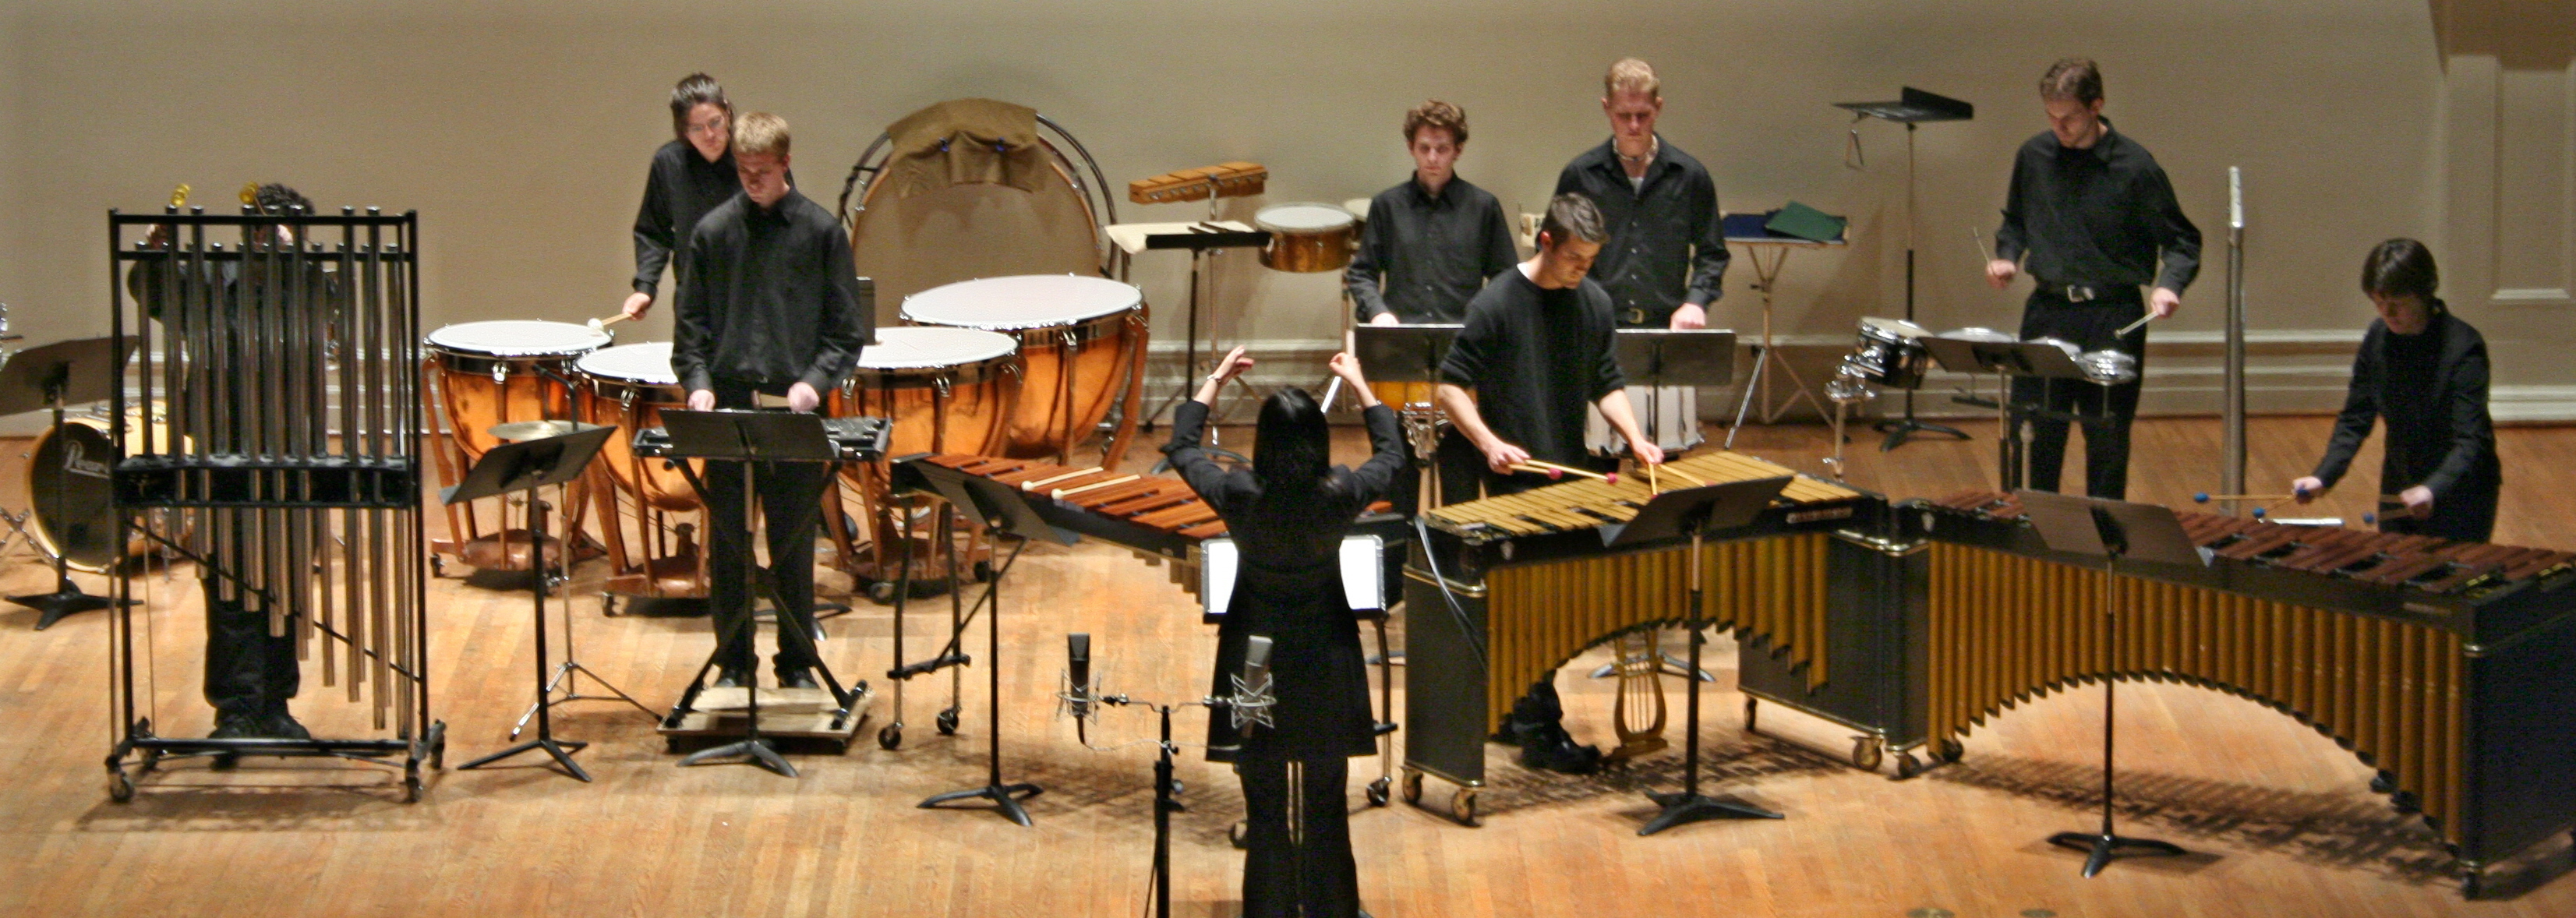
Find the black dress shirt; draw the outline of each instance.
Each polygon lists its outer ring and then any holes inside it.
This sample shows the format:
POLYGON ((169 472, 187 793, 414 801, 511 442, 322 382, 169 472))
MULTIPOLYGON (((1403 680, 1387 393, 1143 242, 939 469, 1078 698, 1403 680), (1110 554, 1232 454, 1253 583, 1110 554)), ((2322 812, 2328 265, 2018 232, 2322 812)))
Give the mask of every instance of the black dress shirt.
POLYGON ((1664 327, 1681 303, 1714 304, 1722 295, 1722 279, 1731 257, 1723 238, 1717 197, 1710 173, 1695 159, 1661 139, 1640 185, 1633 183, 1620 164, 1614 140, 1580 154, 1562 170, 1554 193, 1580 192, 1591 198, 1603 215, 1610 236, 1590 271, 1613 301, 1621 327, 1664 327))
POLYGON ((1625 385, 1614 351, 1615 324, 1607 291, 1588 277, 1576 288, 1544 290, 1516 268, 1495 278, 1469 303, 1466 321, 1440 369, 1441 380, 1474 392, 1480 416, 1498 438, 1519 446, 1541 461, 1580 466, 1588 462, 1585 435, 1587 408, 1625 385))
POLYGON ((2051 132, 2042 132, 2021 146, 2016 156, 2001 226, 1996 231, 1996 258, 2013 260, 2028 252, 2027 270, 2041 285, 2136 286, 2151 284, 2180 293, 2193 281, 2199 268, 2201 234, 2180 208, 2166 174, 2143 147, 2112 129, 2106 118, 2101 139, 2086 150, 2062 147, 2051 132), (2160 274, 2157 265, 2160 252, 2164 263, 2160 274))
POLYGON ((1454 176, 1436 196, 1427 192, 1416 178, 1384 191, 1372 198, 1359 246, 1345 272, 1345 285, 1353 301, 1357 320, 1364 323, 1391 311, 1403 323, 1459 323, 1469 300, 1482 288, 1486 280, 1516 265, 1518 259, 1508 221, 1499 201, 1490 193, 1454 176))
POLYGON ((2437 515, 2452 505, 2486 500, 2489 516, 2500 485, 2500 471, 2488 403, 2489 363, 2482 335, 2444 309, 2436 314, 2426 331, 2409 337, 2388 332, 2383 321, 2373 320, 2355 356, 2345 405, 2338 418, 2326 452, 2313 473, 2330 488, 2342 478, 2377 419, 2386 422, 2387 436, 2381 473, 2381 493, 2394 494, 2419 483, 2433 491, 2437 515))
MULTIPOLYGON (((689 144, 675 139, 659 148, 653 156, 645 192, 633 229, 636 270, 632 288, 648 295, 655 294, 665 266, 687 241, 686 234, 711 210, 742 191, 731 147, 715 161, 709 162, 689 144)), ((682 264, 672 265, 675 282, 685 279, 685 259, 682 264)))
POLYGON ((763 209, 742 193, 712 209, 692 233, 687 255, 690 271, 683 277, 675 313, 674 372, 687 390, 712 389, 715 376, 765 386, 805 382, 822 391, 836 385, 853 369, 863 346, 873 341, 873 317, 860 313, 851 249, 831 213, 792 188, 774 207, 763 209))

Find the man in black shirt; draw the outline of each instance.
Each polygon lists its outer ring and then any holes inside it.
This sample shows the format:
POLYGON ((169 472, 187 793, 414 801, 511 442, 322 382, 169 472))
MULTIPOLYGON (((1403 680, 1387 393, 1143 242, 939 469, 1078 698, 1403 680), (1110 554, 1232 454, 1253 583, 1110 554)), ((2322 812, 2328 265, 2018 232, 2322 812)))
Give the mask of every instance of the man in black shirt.
POLYGON ((1454 166, 1468 139, 1466 115, 1456 105, 1431 99, 1407 113, 1403 126, 1408 150, 1417 166, 1411 180, 1378 193, 1371 201, 1358 248, 1344 276, 1359 322, 1384 325, 1403 323, 1458 323, 1463 319, 1467 302, 1492 278, 1518 262, 1506 216, 1496 196, 1454 175, 1454 166))
MULTIPOLYGON (((1663 104, 1658 76, 1645 61, 1630 58, 1615 62, 1605 76, 1602 105, 1614 133, 1608 141, 1575 157, 1561 172, 1555 193, 1580 193, 1596 202, 1611 236, 1591 272, 1612 298, 1619 327, 1694 329, 1707 327, 1706 307, 1722 296, 1722 278, 1731 258, 1724 241, 1713 179, 1701 162, 1661 139, 1655 129, 1663 104)), ((1665 386, 1659 393, 1658 427, 1660 444, 1675 449, 1700 442, 1693 388, 1665 386)), ((1646 390, 1638 390, 1636 411, 1642 411, 1646 390)))
POLYGON ((676 139, 661 146, 654 154, 643 199, 633 229, 636 268, 632 291, 620 309, 628 318, 641 318, 656 299, 659 281, 667 264, 671 268, 676 287, 686 281, 686 258, 673 263, 674 254, 685 255, 687 235, 707 212, 742 191, 730 147, 733 109, 721 86, 705 73, 693 73, 674 87, 670 103, 676 139))
MULTIPOLYGON (((2115 349, 2135 357, 2142 379, 2109 387, 2067 381, 2015 380, 2015 401, 2107 417, 2086 425, 2087 494, 2114 499, 2124 497, 2130 428, 2143 384, 2145 330, 2114 334, 2143 315, 2170 316, 2198 269, 2200 233, 2181 211, 2168 178, 2147 151, 2102 119, 2102 80, 2093 61, 2070 57, 2054 64, 2039 84, 2051 129, 2032 138, 2017 153, 1994 257, 1987 266, 1989 283, 2001 290, 2025 269, 2038 283, 2027 302, 2021 338, 2056 337, 2087 351, 2115 349), (2152 282, 2155 288, 2142 301, 2139 288, 2152 282)), ((2057 491, 2070 427, 2065 420, 2034 419, 2027 485, 2036 490, 2057 491)))
MULTIPOLYGON (((757 394, 784 395, 791 410, 809 413, 849 373, 873 335, 872 318, 860 310, 851 252, 833 214, 794 190, 787 181, 790 139, 787 124, 774 115, 753 112, 735 124, 732 146, 743 192, 710 211, 691 234, 678 306, 672 364, 694 410, 754 408, 757 394)), ((719 685, 750 686, 755 659, 745 570, 752 562, 749 519, 742 495, 742 469, 734 463, 709 462, 704 469, 710 513, 709 566, 711 601, 721 645, 719 685)), ((783 631, 812 634, 813 558, 819 499, 829 468, 820 463, 761 463, 756 482, 767 523, 773 585, 783 631)), ((774 664, 782 687, 813 687, 811 641, 782 639, 774 664)))
POLYGON ((2386 422, 2387 436, 2381 471, 2380 530, 2483 543, 2491 537, 2499 504, 2501 477, 2488 403, 2489 359, 2480 332, 2450 313, 2437 295, 2438 275, 2430 250, 2413 239, 2391 239, 2375 247, 2365 263, 2361 285, 2379 311, 2355 355, 2346 404, 2315 472, 2291 483, 2299 503, 2306 503, 2341 480, 2377 420, 2386 422))
MULTIPOLYGON (((1628 440, 1641 464, 1660 464, 1663 451, 1642 437, 1632 413, 1612 342, 1616 331, 1609 294, 1585 275, 1608 236, 1596 207, 1581 194, 1560 194, 1551 201, 1542 226, 1535 257, 1496 277, 1469 303, 1464 326, 1441 368, 1437 400, 1486 464, 1485 490, 1488 495, 1506 494, 1549 483, 1545 477, 1512 474, 1511 466, 1534 459, 1572 466, 1587 463, 1584 429, 1587 408, 1596 405, 1611 427, 1628 440)), ((1524 764, 1564 771, 1588 771, 1599 761, 1597 748, 1576 746, 1563 730, 1552 672, 1515 706, 1506 737, 1522 745, 1524 764)))

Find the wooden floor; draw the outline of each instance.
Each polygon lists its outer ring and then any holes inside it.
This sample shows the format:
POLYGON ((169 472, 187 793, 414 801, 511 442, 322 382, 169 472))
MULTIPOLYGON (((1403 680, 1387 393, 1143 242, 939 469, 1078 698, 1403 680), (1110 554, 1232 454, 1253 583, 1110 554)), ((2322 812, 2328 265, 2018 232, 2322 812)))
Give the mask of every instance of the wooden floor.
MULTIPOLYGON (((1065 632, 1089 631, 1109 689, 1158 700, 1194 698, 1205 690, 1213 643, 1187 596, 1121 549, 1090 545, 1032 550, 1012 577, 1001 614, 1004 775, 1044 786, 1025 830, 985 811, 920 811, 919 798, 983 782, 987 663, 978 629, 958 736, 930 728, 949 695, 945 676, 913 685, 903 749, 797 755, 798 781, 737 765, 678 769, 644 715, 608 702, 571 705, 557 725, 599 780, 588 785, 533 767, 439 774, 425 803, 401 805, 386 771, 358 766, 252 762, 229 774, 186 765, 157 777, 128 805, 107 801, 100 762, 109 745, 103 614, 87 613, 38 634, 26 609, 0 612, 0 914, 1118 916, 1142 913, 1151 844, 1149 718, 1132 708, 1104 714, 1087 751, 1053 709, 1065 632)), ((2151 684, 2122 692, 2124 831, 2183 844, 2192 857, 2121 862, 2096 880, 2079 879, 2080 856, 2044 845, 2047 834, 2094 824, 2099 694, 2087 691, 2026 704, 1966 738, 1965 760, 1906 783, 1842 765, 1847 735, 1766 707, 1760 736, 1743 732, 1729 645, 1719 645, 1705 728, 1719 792, 1787 813, 1786 821, 1704 823, 1640 839, 1644 791, 1674 784, 1675 755, 1584 779, 1523 771, 1494 746, 1484 827, 1469 829, 1400 805, 1352 815, 1363 897, 1377 916, 2576 915, 2569 845, 2555 840, 2509 868, 2496 901, 2460 902, 2434 835, 2366 789, 2370 771, 2328 739, 2254 703, 2199 689, 2151 684)), ((526 594, 481 577, 437 580, 431 591, 438 712, 451 728, 450 765, 495 748, 529 697, 530 625, 526 594)), ((596 564, 578 570, 573 608, 580 660, 657 707, 670 702, 713 644, 705 618, 599 616, 596 564)), ((1224 839, 1242 804, 1231 776, 1191 753, 1181 766, 1189 812, 1176 818, 1176 914, 1234 916, 1240 857, 1224 839)), ((2576 547, 2576 475, 2555 464, 2576 453, 2576 428, 2502 431, 2507 484, 2498 542, 2576 547)), ((158 585, 153 681, 158 721, 176 735, 210 727, 197 687, 202 627, 191 576, 158 585)), ((1935 496, 1991 479, 1991 424, 1965 445, 1925 440, 1884 455, 1869 440, 1852 445, 1853 482, 1897 496, 1935 496)), ((2218 426, 2207 419, 2140 421, 2132 498, 2174 503, 2217 486, 2218 426)), ((2252 426, 2254 481, 2262 491, 2305 471, 2325 438, 2326 419, 2261 419, 2252 426)), ((889 655, 890 611, 861 599, 858 613, 832 622, 826 655, 846 677, 882 676, 889 655)), ((1736 447, 1811 471, 1827 445, 1821 427, 1749 428, 1736 447)), ((1572 730, 1589 740, 1607 737, 1612 684, 1565 678, 1572 730)), ((361 731, 352 707, 311 686, 295 710, 319 733, 361 731)), ((48 575, 20 551, 0 566, 0 590, 40 592, 48 575)), ((947 619, 944 602, 913 617, 910 634, 927 637, 947 619)), ((1354 759, 1353 803, 1378 762, 1354 759)), ((2366 501, 2374 483, 2363 473, 2345 491, 2366 501)), ((2360 502, 2328 501, 2326 508, 2359 518, 2360 502)))

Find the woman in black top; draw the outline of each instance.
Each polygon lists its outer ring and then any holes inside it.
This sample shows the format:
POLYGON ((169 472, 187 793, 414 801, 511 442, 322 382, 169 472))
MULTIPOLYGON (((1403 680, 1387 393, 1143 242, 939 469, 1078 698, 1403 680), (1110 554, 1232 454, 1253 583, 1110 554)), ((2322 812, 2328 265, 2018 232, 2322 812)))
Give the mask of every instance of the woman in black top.
POLYGON ((2343 475, 2376 419, 2385 420, 2388 434, 2381 474, 2380 529, 2482 543, 2490 538, 2496 520, 2501 478, 2488 404, 2489 362, 2482 336, 2467 323, 2450 314, 2435 293, 2439 274, 2426 246, 2412 239, 2391 239, 2376 246, 2366 260, 2361 284, 2381 314, 2366 332, 2355 359, 2346 402, 2324 456, 2313 473, 2291 483, 2302 504, 2335 484, 2343 475))
POLYGON ((1267 398, 1259 415, 1252 469, 1226 470, 1199 448, 1202 426, 1222 384, 1253 364, 1238 346, 1173 418, 1173 438, 1163 450, 1186 482, 1224 518, 1242 559, 1228 613, 1220 628, 1213 696, 1231 695, 1250 635, 1265 635, 1274 642, 1270 663, 1276 699, 1270 726, 1237 731, 1228 706, 1212 706, 1208 758, 1234 762, 1244 788, 1248 817, 1243 915, 1345 918, 1361 913, 1346 817, 1347 757, 1375 754, 1374 723, 1358 631, 1342 590, 1337 554, 1342 536, 1358 514, 1385 493, 1406 459, 1396 414, 1375 399, 1351 354, 1335 354, 1330 365, 1350 395, 1361 400, 1374 455, 1356 470, 1329 466, 1329 434, 1320 405, 1302 389, 1289 388, 1267 398))
POLYGON ((676 139, 661 146, 654 155, 644 196, 633 229, 636 268, 632 291, 620 309, 629 318, 641 318, 656 299, 659 281, 666 265, 671 266, 675 289, 685 278, 686 262, 673 263, 686 253, 690 233, 707 212, 742 191, 731 148, 733 109, 720 84, 702 72, 683 78, 673 89, 670 105, 676 139))

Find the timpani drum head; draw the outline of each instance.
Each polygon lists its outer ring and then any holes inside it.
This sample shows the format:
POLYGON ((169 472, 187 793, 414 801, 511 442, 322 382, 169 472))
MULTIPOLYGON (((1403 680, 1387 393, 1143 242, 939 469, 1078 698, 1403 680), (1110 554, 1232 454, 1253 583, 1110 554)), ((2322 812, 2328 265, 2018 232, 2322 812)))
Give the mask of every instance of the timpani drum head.
POLYGON ((943 285, 904 298, 900 317, 908 321, 942 326, 1000 331, 1067 326, 1133 309, 1143 302, 1138 287, 1105 278, 1074 275, 1023 275, 978 279, 943 285))
POLYGON ((606 346, 614 338, 607 332, 579 324, 536 320, 489 320, 444 326, 428 334, 424 342, 432 348, 451 352, 496 358, 557 357, 584 354, 606 346))
POLYGON ((1256 215, 1255 224, 1260 230, 1276 233, 1310 234, 1334 231, 1350 227, 1356 223, 1356 218, 1348 211, 1329 204, 1301 202, 1275 205, 1261 209, 1256 215))
POLYGON ((927 326, 898 326, 877 329, 879 343, 863 348, 857 365, 861 371, 895 372, 967 366, 1009 356, 1018 349, 1018 342, 1008 335, 975 329, 927 326))
POLYGON ((585 375, 643 385, 677 386, 679 381, 671 365, 673 344, 669 342, 651 342, 603 348, 584 355, 576 363, 577 370, 585 375))

